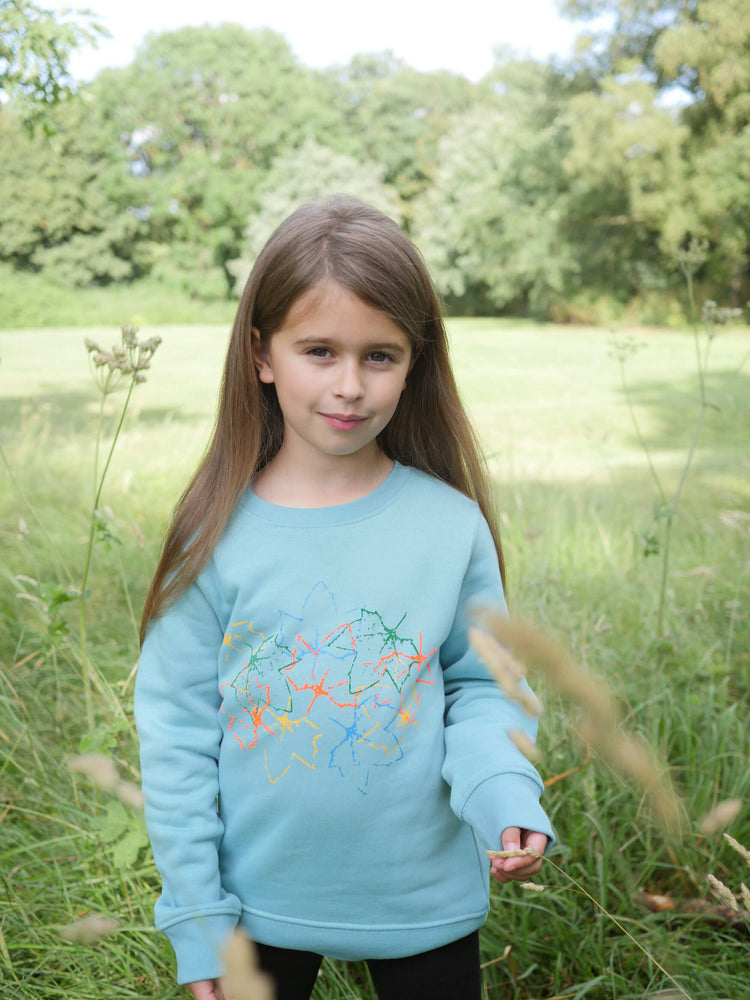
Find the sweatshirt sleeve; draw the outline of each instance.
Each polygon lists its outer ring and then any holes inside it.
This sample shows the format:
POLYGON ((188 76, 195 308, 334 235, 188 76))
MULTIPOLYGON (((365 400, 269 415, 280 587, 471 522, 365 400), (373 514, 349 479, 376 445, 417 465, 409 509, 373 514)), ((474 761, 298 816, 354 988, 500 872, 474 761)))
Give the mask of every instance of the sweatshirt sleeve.
POLYGON ((521 730, 535 740, 538 720, 530 717, 500 689, 470 645, 468 639, 468 611, 474 601, 505 605, 496 552, 489 527, 479 514, 470 560, 464 577, 453 627, 441 649, 446 699, 444 777, 451 789, 451 806, 458 817, 470 824, 485 847, 492 850, 500 849, 502 831, 510 825, 542 833, 553 839, 550 822, 540 804, 543 784, 536 770, 516 747, 508 733, 514 729, 521 730))
POLYGON ((224 828, 217 810, 219 749, 222 735, 219 720, 220 699, 217 681, 218 658, 224 632, 200 585, 195 583, 178 602, 151 625, 142 649, 135 690, 135 716, 139 736, 146 821, 155 861, 163 881, 162 893, 155 907, 156 926, 167 934, 176 954, 178 983, 215 978, 223 973, 220 951, 237 923, 240 912, 239 899, 222 889, 218 850, 224 828))

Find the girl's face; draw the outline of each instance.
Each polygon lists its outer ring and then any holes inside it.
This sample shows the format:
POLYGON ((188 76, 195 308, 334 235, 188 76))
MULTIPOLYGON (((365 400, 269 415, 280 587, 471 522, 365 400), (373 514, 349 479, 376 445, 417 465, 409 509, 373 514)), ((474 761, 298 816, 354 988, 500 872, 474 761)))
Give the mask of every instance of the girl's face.
POLYGON ((387 315, 334 282, 307 291, 294 302, 284 323, 263 345, 258 331, 253 329, 254 358, 261 382, 274 384, 284 420, 283 449, 299 457, 368 455, 378 455, 377 436, 393 417, 412 364, 412 350, 406 334, 387 315))

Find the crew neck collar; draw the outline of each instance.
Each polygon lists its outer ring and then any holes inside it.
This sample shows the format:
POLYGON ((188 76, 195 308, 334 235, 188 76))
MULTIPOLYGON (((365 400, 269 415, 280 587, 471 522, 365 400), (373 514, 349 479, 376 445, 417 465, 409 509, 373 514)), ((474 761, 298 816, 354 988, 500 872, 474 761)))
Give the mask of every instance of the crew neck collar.
POLYGON ((244 509, 263 520, 273 523, 299 527, 339 524, 360 520, 371 515, 393 500, 402 488, 409 474, 410 468, 394 461, 394 466, 384 480, 372 491, 354 500, 341 504, 321 507, 301 508, 282 506, 260 499, 249 486, 240 504, 244 509))

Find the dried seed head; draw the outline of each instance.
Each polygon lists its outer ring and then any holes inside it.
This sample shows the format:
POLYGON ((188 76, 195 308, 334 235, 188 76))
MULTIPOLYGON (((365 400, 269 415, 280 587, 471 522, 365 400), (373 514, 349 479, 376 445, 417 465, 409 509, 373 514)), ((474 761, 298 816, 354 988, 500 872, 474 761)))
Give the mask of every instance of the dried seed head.
POLYGON ((255 948, 251 940, 238 930, 233 934, 224 950, 224 959, 227 971, 223 981, 225 995, 235 1000, 273 1000, 274 992, 270 978, 258 968, 255 948))
POLYGON ((495 649, 501 650, 504 658, 518 664, 500 643, 509 645, 521 661, 542 671, 549 682, 561 695, 579 708, 581 717, 578 727, 580 738, 620 773, 644 790, 655 818, 672 834, 679 835, 684 821, 684 810, 668 778, 651 753, 633 736, 624 731, 617 706, 606 685, 594 679, 583 668, 571 661, 563 649, 532 626, 516 621, 510 621, 500 611, 485 607, 475 611, 475 619, 487 632, 472 629, 470 639, 504 688, 500 675, 503 671, 496 668, 501 659, 495 649), (483 635, 481 650, 476 645, 476 635, 483 635))
POLYGON ((161 342, 161 337, 153 337, 141 342, 137 339, 138 327, 124 326, 121 330, 121 344, 113 346, 110 352, 105 351, 95 342, 89 338, 85 338, 84 342, 94 368, 94 378, 101 392, 107 395, 121 388, 131 380, 135 384, 143 383, 146 379, 142 373, 150 367, 151 358, 161 342))
POLYGON ((102 754, 83 754, 72 758, 68 763, 72 772, 83 774, 96 787, 104 791, 115 792, 124 804, 135 809, 143 809, 144 801, 141 790, 133 783, 121 780, 115 767, 110 758, 102 754))
POLYGON ((700 831, 708 836, 715 834, 735 820, 741 811, 742 803, 740 799, 729 799, 718 803, 716 807, 702 817, 699 824, 700 831))
POLYGON ((510 621, 501 614, 485 608, 479 612, 478 620, 490 629, 497 639, 508 644, 525 664, 541 668, 559 692, 577 702, 601 719, 603 724, 614 724, 618 718, 614 701, 605 686, 593 678, 579 664, 573 664, 560 646, 533 627, 518 621, 510 621))
POLYGON ((487 632, 482 629, 470 627, 469 632, 469 640, 476 653, 488 668, 508 697, 520 704, 528 716, 537 717, 540 713, 540 703, 524 683, 524 671, 522 666, 500 642, 487 632))
POLYGON ((540 893, 545 891, 545 886, 536 883, 530 882, 524 882, 520 884, 520 888, 524 890, 540 893))
POLYGON ((524 732, 518 729, 512 729, 507 732, 510 738, 516 747, 529 761, 534 762, 538 761, 541 757, 541 753, 532 739, 524 732))
POLYGON ((742 857, 750 864, 750 851, 728 834, 724 832, 723 836, 729 845, 742 857))
POLYGON ((130 782, 121 781, 117 785, 115 789, 118 798, 127 806, 134 809, 144 809, 144 797, 140 788, 136 785, 130 782))
POLYGON ((713 895, 725 906, 738 912, 739 906, 735 897, 728 887, 712 874, 708 873, 707 879, 713 895))
POLYGON ((695 274, 705 262, 708 256, 708 241, 692 238, 686 248, 679 248, 674 251, 674 256, 675 262, 679 270, 687 276, 691 276, 695 274))
POLYGON ((83 754, 72 758, 69 763, 71 771, 82 774, 89 779, 94 786, 103 790, 111 791, 115 789, 120 782, 119 776, 113 763, 107 756, 100 754, 83 754))
POLYGON ((509 850, 488 850, 487 853, 488 857, 493 858, 514 858, 531 856, 539 858, 540 856, 538 852, 531 848, 516 848, 509 850))
POLYGON ((120 926, 118 921, 100 914, 91 914, 60 929, 60 936, 71 943, 92 944, 105 936, 116 932, 120 926))

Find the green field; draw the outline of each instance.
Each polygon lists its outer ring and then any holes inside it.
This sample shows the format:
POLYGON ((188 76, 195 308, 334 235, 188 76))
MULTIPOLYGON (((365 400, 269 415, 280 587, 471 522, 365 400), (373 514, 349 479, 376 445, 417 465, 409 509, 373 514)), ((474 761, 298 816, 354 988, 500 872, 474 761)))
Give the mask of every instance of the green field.
MULTIPOLYGON (((711 900, 709 873, 739 894, 748 864, 721 835, 702 831, 700 818, 724 799, 740 799, 744 805, 726 832, 750 847, 748 696, 750 692, 750 387, 748 330, 723 333, 711 343, 703 426, 673 524, 661 631, 656 625, 664 572, 661 552, 644 558, 644 536, 664 545, 664 519, 653 524, 658 494, 630 409, 667 497, 679 482, 700 408, 695 343, 688 333, 632 330, 640 349, 626 362, 627 398, 608 332, 491 320, 456 320, 450 324, 456 372, 490 461, 506 555, 511 609, 563 643, 596 678, 607 681, 620 703, 626 728, 650 744, 684 800, 687 819, 682 837, 665 835, 649 816, 643 789, 625 781, 575 739, 578 709, 562 698, 543 674, 531 676, 544 701, 539 769, 549 785, 545 801, 560 838, 533 894, 515 885, 493 888, 493 909, 482 939, 487 999, 694 997, 709 1000, 748 997, 747 916, 730 922, 700 914, 650 913, 634 899, 639 889, 683 900, 711 900)), ((137 781, 137 753, 130 715, 137 618, 166 520, 210 433, 228 327, 174 326, 142 331, 163 337, 146 384, 136 387, 102 497, 107 534, 95 547, 85 603, 87 655, 93 686, 94 727, 86 721, 76 590, 80 583, 89 532, 98 394, 88 371, 84 335, 107 347, 120 338, 116 328, 0 331, 0 560, 0 775, 0 878, 0 993, 9 1000, 175 997, 169 948, 150 923, 158 884, 137 812, 69 770, 68 759, 82 750, 109 753, 123 778, 137 781), (118 928, 92 945, 68 942, 59 930, 92 912, 117 920, 118 928)), ((314 1000, 374 997, 361 969, 326 962, 314 1000)), ((123 396, 107 400, 107 435, 123 396)))

